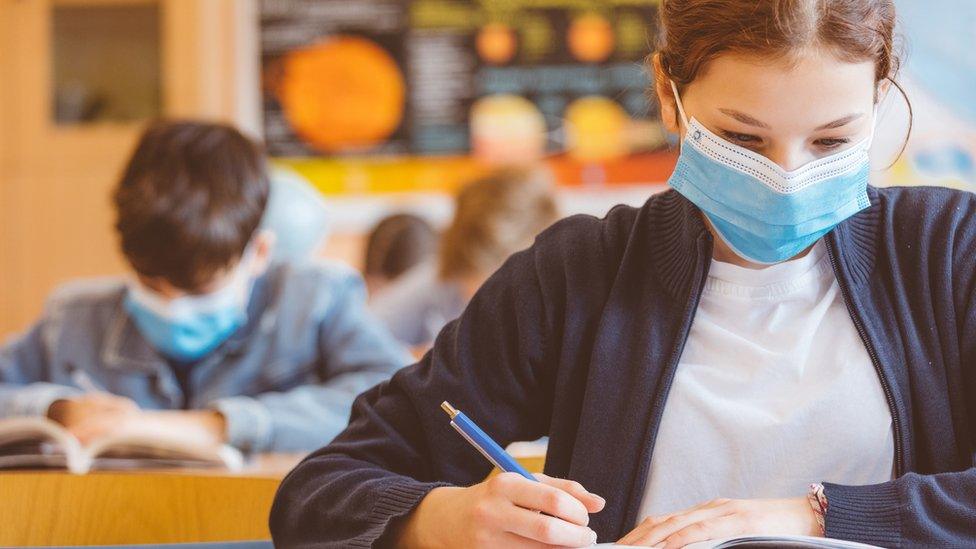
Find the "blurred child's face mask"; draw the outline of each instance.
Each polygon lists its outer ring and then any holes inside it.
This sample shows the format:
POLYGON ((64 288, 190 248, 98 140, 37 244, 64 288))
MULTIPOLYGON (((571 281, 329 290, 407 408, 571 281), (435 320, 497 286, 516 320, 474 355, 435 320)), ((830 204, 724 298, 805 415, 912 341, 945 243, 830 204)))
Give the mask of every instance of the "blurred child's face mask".
POLYGON ((201 295, 190 295, 169 299, 163 297, 136 280, 132 281, 129 285, 125 306, 142 334, 158 351, 171 358, 182 361, 193 361, 202 358, 215 349, 241 327, 247 320, 246 310, 252 285, 251 271, 254 260, 253 246, 249 246, 243 257, 223 285, 215 291, 201 295))
POLYGON ((686 117, 676 86, 671 83, 679 113, 686 129, 676 168, 669 180, 669 185, 701 209, 709 219, 719 237, 739 256, 754 263, 773 264, 792 258, 810 246, 844 220, 870 205, 867 190, 870 165, 868 156, 872 135, 844 150, 816 160, 794 170, 786 171, 769 159, 753 151, 730 142, 714 134, 693 118, 686 117))

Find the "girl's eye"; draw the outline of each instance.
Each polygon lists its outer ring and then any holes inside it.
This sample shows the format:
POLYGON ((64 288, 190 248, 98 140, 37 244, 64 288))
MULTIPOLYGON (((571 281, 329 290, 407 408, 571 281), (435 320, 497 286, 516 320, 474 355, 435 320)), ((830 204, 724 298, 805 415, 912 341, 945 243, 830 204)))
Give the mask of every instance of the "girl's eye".
POLYGON ((815 141, 815 145, 821 148, 826 149, 831 149, 839 147, 850 142, 850 140, 846 138, 823 138, 815 141))
POLYGON ((722 134, 724 138, 730 141, 741 144, 754 146, 761 143, 762 139, 758 136, 726 131, 722 130, 722 134))

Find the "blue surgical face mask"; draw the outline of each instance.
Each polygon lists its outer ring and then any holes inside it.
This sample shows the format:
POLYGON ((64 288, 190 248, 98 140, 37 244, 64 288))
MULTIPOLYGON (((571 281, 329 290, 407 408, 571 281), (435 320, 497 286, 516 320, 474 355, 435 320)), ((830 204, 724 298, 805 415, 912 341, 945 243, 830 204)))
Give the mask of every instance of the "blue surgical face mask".
POLYGON ((762 264, 778 263, 796 256, 834 228, 839 223, 870 205, 867 190, 870 166, 868 153, 871 141, 869 137, 844 150, 816 160, 792 171, 786 171, 764 156, 723 139, 707 129, 695 119, 686 117, 676 86, 671 82, 678 109, 686 130, 677 165, 668 184, 701 209, 708 218, 720 238, 739 256, 749 261, 762 264))
POLYGON ((229 282, 210 294, 185 296, 173 299, 163 298, 137 281, 130 283, 125 302, 125 306, 141 333, 151 345, 164 355, 180 361, 195 361, 209 354, 247 322, 246 309, 251 287, 250 260, 242 260, 230 277, 229 282))

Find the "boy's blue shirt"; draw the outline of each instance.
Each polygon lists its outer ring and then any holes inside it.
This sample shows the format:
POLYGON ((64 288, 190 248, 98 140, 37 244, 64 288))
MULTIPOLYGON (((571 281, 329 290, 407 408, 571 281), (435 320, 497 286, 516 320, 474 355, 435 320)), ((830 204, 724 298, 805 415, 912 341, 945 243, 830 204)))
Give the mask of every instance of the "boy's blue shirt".
POLYGON ((413 359, 366 310, 364 285, 356 272, 340 264, 310 262, 299 264, 275 264, 256 281, 250 301, 247 324, 213 352, 196 363, 189 375, 190 394, 185 395, 169 362, 144 339, 123 306, 126 288, 123 278, 71 282, 53 293, 40 320, 29 330, 0 348, 0 417, 43 416, 54 400, 78 395, 92 386, 129 398, 145 409, 216 409, 226 417, 228 442, 246 452, 311 450, 327 443, 347 425, 351 401, 361 392, 386 379, 413 359))

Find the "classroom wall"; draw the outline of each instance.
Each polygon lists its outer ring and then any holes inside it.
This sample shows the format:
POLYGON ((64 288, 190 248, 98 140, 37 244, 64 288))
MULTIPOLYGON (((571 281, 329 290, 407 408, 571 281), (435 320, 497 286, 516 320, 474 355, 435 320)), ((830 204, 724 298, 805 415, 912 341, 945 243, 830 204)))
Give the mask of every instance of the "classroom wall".
MULTIPOLYGON (((3 331, 4 320, 8 315, 4 311, 9 310, 12 305, 9 291, 1 290, 8 287, 9 244, 4 236, 11 232, 7 211, 10 200, 10 187, 6 183, 6 177, 9 152, 6 142, 6 136, 4 131, 0 130, 0 335, 3 331)), ((6 109, 2 106, 8 104, 8 95, 4 86, 0 86, 0 129, 5 127, 6 109)), ((3 75, 2 68, 7 65, 8 51, 4 43, 0 43, 0 79, 3 75)), ((0 37, 7 35, 8 18, 4 10, 0 10, 0 37)))
MULTIPOLYGON (((109 194, 142 126, 138 122, 59 127, 51 123, 50 70, 50 14, 53 6, 155 3, 162 7, 161 58, 163 115, 227 120, 256 136, 261 132, 258 19, 257 0, 0 0, 0 341, 25 327, 40 314, 45 297, 58 285, 73 278, 122 273, 126 267, 116 248, 109 194)), ((968 0, 955 0, 919 11, 911 1, 898 2, 910 47, 904 80, 915 105, 915 132, 904 155, 890 169, 876 174, 878 184, 938 184, 976 189, 976 120, 964 99, 976 73, 965 57, 946 52, 943 37, 971 35, 974 9, 968 0), (961 28, 947 34, 940 31, 955 24, 961 28)), ((361 196, 330 195, 328 199, 337 215, 325 254, 360 267, 364 232, 382 214, 395 209, 422 210, 442 223, 450 212, 439 206, 450 199, 439 195, 432 203, 414 191, 371 201, 367 209, 361 196)), ((658 188, 609 189, 585 186, 560 192, 565 212, 584 212, 600 215, 614 203, 639 204, 658 188)), ((876 159, 879 170, 887 166, 900 148, 904 129, 897 125, 908 119, 897 97, 883 107, 876 149, 883 149, 876 159)), ((950 44, 969 44, 964 38, 950 44)))

